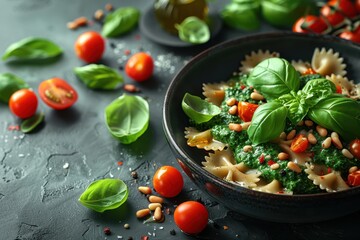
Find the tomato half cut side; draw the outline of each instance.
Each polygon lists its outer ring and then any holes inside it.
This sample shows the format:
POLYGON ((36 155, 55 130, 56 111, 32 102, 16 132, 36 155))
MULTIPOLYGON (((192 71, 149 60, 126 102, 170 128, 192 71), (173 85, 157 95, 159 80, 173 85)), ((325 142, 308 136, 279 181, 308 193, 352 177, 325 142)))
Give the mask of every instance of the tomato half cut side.
POLYGON ((300 153, 306 151, 306 150, 308 146, 309 142, 306 136, 302 134, 299 134, 292 140, 291 145, 290 147, 292 151, 296 153, 300 153))
POLYGON ((249 122, 251 121, 255 111, 258 107, 259 105, 246 102, 240 101, 238 104, 238 116, 245 122, 249 122))
POLYGON ((66 109, 72 106, 78 99, 78 95, 75 89, 69 84, 64 80, 60 78, 52 78, 42 82, 39 86, 38 89, 40 97, 44 102, 46 104, 50 107, 56 110, 61 110, 66 109))
POLYGON ((359 186, 360 184, 360 171, 358 170, 354 172, 353 172, 348 175, 348 184, 351 186, 359 186))

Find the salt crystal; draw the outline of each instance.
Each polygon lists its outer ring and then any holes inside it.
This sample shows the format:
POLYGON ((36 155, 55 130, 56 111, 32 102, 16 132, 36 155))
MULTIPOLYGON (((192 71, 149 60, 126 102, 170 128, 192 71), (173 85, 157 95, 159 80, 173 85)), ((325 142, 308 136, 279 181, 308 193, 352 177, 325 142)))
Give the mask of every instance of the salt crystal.
POLYGON ((65 163, 63 166, 64 169, 68 169, 69 167, 69 163, 65 163))
POLYGON ((18 154, 18 157, 22 158, 26 155, 23 154, 18 154))

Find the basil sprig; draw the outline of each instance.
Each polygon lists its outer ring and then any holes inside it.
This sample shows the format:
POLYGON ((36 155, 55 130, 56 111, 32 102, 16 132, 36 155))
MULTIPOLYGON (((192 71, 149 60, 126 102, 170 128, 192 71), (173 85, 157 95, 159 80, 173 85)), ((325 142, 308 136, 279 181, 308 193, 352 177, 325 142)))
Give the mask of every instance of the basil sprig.
POLYGON ((194 16, 190 16, 192 17, 188 17, 180 24, 176 24, 175 27, 178 31, 178 35, 181 40, 187 42, 195 44, 200 44, 208 42, 210 38, 210 30, 207 24, 202 20, 194 16))
POLYGON ((149 106, 146 100, 139 96, 133 96, 125 94, 116 99, 106 107, 105 112, 105 118, 107 127, 111 134, 116 138, 123 144, 129 144, 135 141, 147 130, 149 123, 150 114, 149 113, 149 106))
POLYGON ((133 7, 122 7, 124 8, 119 8, 113 12, 107 15, 102 29, 102 35, 106 37, 116 37, 125 33, 129 31, 134 28, 137 24, 140 16, 140 11, 137 9, 133 7))
POLYGON ((119 179, 102 179, 94 182, 90 184, 87 188, 82 194, 79 199, 79 202, 86 207, 98 212, 103 212, 107 210, 115 209, 119 207, 127 200, 128 196, 128 189, 125 183, 119 179))
POLYGON ((104 65, 98 64, 90 64, 88 65, 74 68, 74 71, 77 77, 89 88, 93 89, 112 90, 116 88, 120 84, 124 82, 123 77, 119 74, 113 69, 104 65))
POLYGON ((43 38, 29 37, 12 44, 7 48, 3 56, 2 55, 2 60, 6 60, 11 59, 14 61, 22 61, 41 60, 45 60, 54 59, 58 56, 62 54, 62 49, 57 45, 51 41, 43 38))
POLYGON ((0 74, 0 101, 7 103, 9 100, 12 94, 18 90, 26 88, 29 88, 29 85, 24 81, 22 79, 11 73, 3 73, 5 74, 0 74))
POLYGON ((45 116, 43 112, 39 112, 41 113, 37 113, 31 117, 27 119, 26 119, 21 123, 20 128, 23 133, 28 133, 34 130, 39 124, 43 122, 45 116))

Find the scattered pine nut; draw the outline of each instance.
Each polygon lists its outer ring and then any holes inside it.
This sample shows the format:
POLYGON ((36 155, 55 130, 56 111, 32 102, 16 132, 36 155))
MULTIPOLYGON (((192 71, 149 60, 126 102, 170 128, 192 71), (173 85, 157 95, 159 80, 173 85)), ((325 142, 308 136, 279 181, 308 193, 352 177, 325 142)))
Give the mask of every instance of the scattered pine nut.
POLYGON ((150 203, 148 206, 148 208, 152 211, 153 211, 158 207, 162 208, 162 204, 158 203, 150 203))
POLYGON ((327 129, 324 128, 319 125, 317 125, 316 128, 316 130, 321 137, 326 137, 327 135, 327 129))
POLYGON ((314 121, 309 120, 305 120, 304 122, 307 127, 312 127, 314 123, 312 122, 314 121))
POLYGON ((322 143, 322 147, 325 149, 329 148, 331 145, 331 141, 332 143, 331 138, 332 137, 327 137, 322 143))
POLYGON ((285 140, 286 138, 286 133, 284 132, 282 132, 279 137, 280 139, 285 140))
POLYGON ((125 229, 129 229, 130 227, 131 226, 127 223, 123 225, 125 226, 124 227, 125 229))
POLYGON ((353 159, 354 157, 352 153, 347 149, 343 148, 345 149, 342 149, 342 153, 346 158, 353 159))
POLYGON ((241 125, 243 130, 247 130, 251 123, 252 122, 243 122, 245 123, 241 123, 241 125))
POLYGON ((112 11, 114 8, 112 4, 108 3, 105 5, 105 9, 108 11, 112 11))
POLYGON ((290 131, 290 132, 286 137, 287 140, 291 140, 295 137, 296 133, 296 130, 294 129, 290 131))
POLYGON ((236 99, 234 98, 229 98, 226 102, 226 103, 228 106, 232 106, 236 104, 236 99))
POLYGON ((272 164, 270 167, 272 170, 275 170, 279 168, 281 166, 277 163, 272 164))
POLYGON ((278 159, 281 160, 285 160, 289 159, 289 154, 288 154, 284 152, 280 152, 278 155, 278 159))
POLYGON ((243 151, 245 152, 249 152, 252 151, 252 146, 250 145, 246 145, 243 147, 243 151))
POLYGON ((238 109, 236 105, 233 105, 233 106, 229 108, 228 113, 232 115, 238 114, 237 113, 237 111, 238 109))
POLYGON ((295 163, 291 161, 289 163, 288 161, 287 167, 291 170, 295 172, 300 173, 302 171, 300 167, 295 163))
POLYGON ((349 173, 353 173, 357 171, 358 169, 358 167, 356 166, 354 166, 349 169, 349 173))
POLYGON ((240 124, 233 123, 229 123, 228 127, 229 127, 230 130, 237 132, 241 132, 242 130, 242 125, 240 124))
POLYGON ((74 30, 78 28, 78 27, 85 26, 88 24, 88 21, 86 17, 80 17, 74 20, 75 21, 69 22, 67 23, 67 27, 72 30, 74 30))
POLYGON ((138 189, 141 193, 146 194, 151 194, 152 192, 151 188, 146 186, 139 186, 138 189))
POLYGON ((336 132, 332 132, 331 134, 331 138, 332 142, 336 148, 341 149, 343 148, 342 142, 340 140, 339 136, 336 132))
POLYGON ((67 28, 73 30, 77 29, 77 24, 73 22, 68 22, 67 24, 67 28))
POLYGON ((308 141, 312 144, 315 145, 317 142, 317 140, 315 136, 311 133, 309 133, 307 137, 308 141))
POLYGON ((149 202, 154 203, 163 203, 164 202, 163 198, 156 196, 153 195, 149 196, 149 202))
POLYGON ((123 89, 128 92, 134 93, 135 92, 140 92, 140 89, 135 86, 136 85, 130 84, 124 84, 123 89))
POLYGON ((140 209, 142 210, 138 210, 136 213, 136 217, 139 218, 143 218, 149 215, 150 213, 150 209, 140 209))
POLYGON ((96 10, 94 14, 94 18, 97 20, 99 20, 103 19, 104 15, 104 14, 103 10, 99 9, 97 10, 96 10))
POLYGON ((162 219, 163 215, 163 214, 160 207, 157 207, 155 210, 154 214, 154 218, 156 221, 160 221, 162 219))
POLYGON ((259 101, 264 100, 264 96, 259 93, 255 92, 252 92, 250 95, 250 97, 251 99, 259 101))

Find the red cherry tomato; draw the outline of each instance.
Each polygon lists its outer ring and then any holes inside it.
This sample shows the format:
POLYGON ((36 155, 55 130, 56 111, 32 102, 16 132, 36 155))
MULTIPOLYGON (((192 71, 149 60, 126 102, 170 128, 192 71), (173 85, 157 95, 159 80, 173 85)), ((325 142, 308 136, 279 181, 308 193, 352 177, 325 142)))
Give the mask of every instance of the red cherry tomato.
POLYGON ((142 52, 139 52, 130 57, 126 64, 125 69, 126 74, 133 79, 140 82, 144 81, 150 78, 153 73, 154 67, 154 63, 152 57, 146 53, 142 52))
POLYGON ((307 137, 301 134, 299 134, 292 140, 291 145, 290 147, 293 152, 298 153, 304 152, 307 148, 309 143, 307 137))
POLYGON ((56 110, 61 110, 66 109, 70 107, 77 101, 78 95, 75 89, 74 89, 64 80, 60 78, 51 78, 40 83, 38 89, 40 97, 47 105, 56 110))
POLYGON ((174 219, 177 226, 184 232, 188 234, 195 234, 199 233, 203 230, 204 230, 207 225, 208 221, 208 212, 204 205, 198 202, 194 201, 188 201, 180 204, 175 210, 174 215, 174 219))
POLYGON ((358 13, 360 13, 360 0, 356 0, 355 5, 355 7, 358 13))
POLYGON ((342 94, 342 87, 340 85, 336 85, 336 93, 341 94, 342 94))
POLYGON ((75 43, 75 51, 77 56, 84 61, 88 63, 93 63, 97 62, 101 59, 105 49, 105 41, 102 36, 98 33, 93 31, 89 31, 89 32, 82 33, 77 39, 75 43))
POLYGON ((245 122, 247 122, 251 121, 255 111, 258 107, 259 105, 246 102, 244 102, 240 101, 238 104, 238 116, 245 122))
POLYGON ((171 166, 162 166, 162 167, 158 169, 154 175, 153 180, 153 185, 156 191, 156 192, 165 197, 174 197, 178 195, 181 191, 183 187, 183 178, 180 172, 175 168, 171 166))
POLYGON ((329 1, 328 1, 327 5, 338 11, 347 17, 352 18, 354 18, 357 14, 357 12, 354 4, 349 0, 331 0, 329 1))
POLYGON ((304 33, 316 33, 320 34, 325 32, 329 27, 323 18, 317 16, 311 15, 307 15, 307 16, 299 18, 294 24, 292 28, 293 32, 304 33))
POLYGON ((38 100, 36 95, 32 90, 28 89, 20 89, 12 94, 9 100, 9 107, 12 113, 22 119, 25 119, 30 117, 34 115, 36 112, 38 104, 38 100))
POLYGON ((355 158, 360 159, 360 139, 356 139, 352 141, 351 141, 349 145, 349 149, 351 153, 352 153, 355 158))
POLYGON ((341 24, 345 21, 345 16, 340 12, 336 10, 332 7, 326 4, 320 10, 322 16, 326 18, 326 19, 330 24, 331 25, 335 27, 341 24))
POLYGON ((341 38, 349 40, 356 43, 360 43, 360 31, 354 31, 354 32, 347 30, 343 31, 339 36, 341 38))
POLYGON ((349 174, 348 177, 348 184, 351 186, 359 186, 360 184, 360 170, 358 170, 354 172, 349 174))

